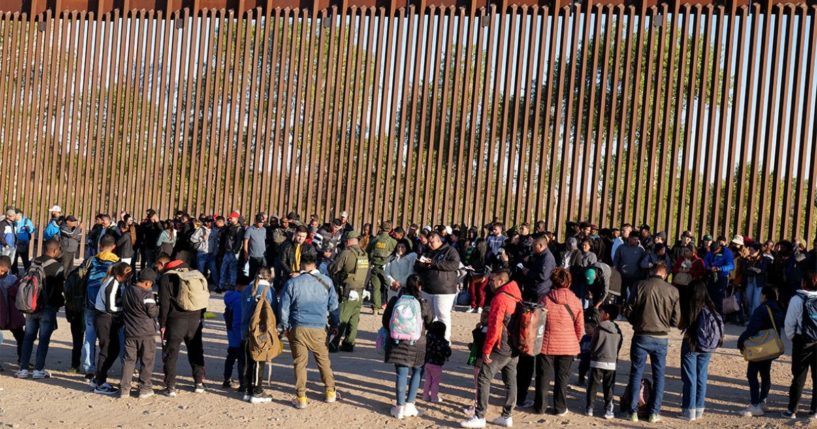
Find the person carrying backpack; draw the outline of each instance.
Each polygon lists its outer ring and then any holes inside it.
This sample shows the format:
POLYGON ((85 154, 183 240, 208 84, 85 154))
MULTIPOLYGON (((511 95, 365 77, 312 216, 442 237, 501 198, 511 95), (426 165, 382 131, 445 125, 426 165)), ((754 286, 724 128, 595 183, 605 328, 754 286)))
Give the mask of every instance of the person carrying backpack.
MULTIPOLYGON (((817 272, 809 270, 804 273, 801 283, 801 288, 789 302, 788 308, 785 319, 785 335, 792 343, 792 380, 789 392, 789 401, 787 410, 783 414, 785 418, 795 419, 798 405, 809 369, 817 367, 817 272)), ((817 394, 813 393, 809 410, 809 418, 817 418, 817 394)), ((813 385, 812 390, 817 389, 817 385, 813 385)), ((813 373, 812 380, 816 379, 813 373)))
POLYGON ((202 337, 203 319, 209 297, 206 279, 197 271, 193 270, 182 260, 174 260, 162 265, 162 275, 159 280, 159 304, 160 308, 159 321, 163 344, 162 355, 165 389, 162 393, 169 397, 176 397, 176 366, 181 344, 185 343, 195 385, 194 393, 204 393, 205 366, 202 337))
POLYGON ((95 304, 96 315, 94 324, 99 342, 99 350, 95 376, 90 384, 95 394, 114 395, 120 391, 107 382, 108 372, 119 356, 120 352, 120 335, 124 326, 122 307, 122 297, 125 285, 129 280, 133 270, 127 262, 119 262, 112 266, 96 297, 95 304))
POLYGON ((35 379, 50 378, 50 373, 44 369, 52 332, 57 328, 57 312, 64 303, 62 292, 64 280, 63 268, 58 259, 60 255, 60 246, 58 241, 47 241, 45 247, 45 255, 33 259, 31 267, 26 275, 21 279, 17 291, 15 307, 26 314, 25 332, 21 349, 20 360, 20 369, 15 376, 19 378, 27 378, 31 376, 35 379), (39 340, 36 354, 34 370, 31 374, 28 369, 35 339, 39 340), (25 300, 25 306, 21 305, 21 300, 25 300))
POLYGON ((714 303, 709 295, 706 283, 700 280, 696 280, 688 286, 690 291, 686 316, 678 326, 684 331, 681 353, 681 372, 683 385, 682 404, 682 419, 689 421, 694 421, 702 418, 705 408, 705 402, 709 362, 713 351, 723 344, 723 322, 714 303))
POLYGON ((96 298, 103 281, 106 277, 111 266, 119 261, 119 257, 113 252, 115 248, 115 237, 108 235, 99 240, 100 252, 83 263, 82 267, 87 267, 84 277, 79 285, 85 289, 84 299, 85 305, 83 310, 85 339, 82 351, 82 368, 85 373, 85 378, 91 383, 96 372, 96 349, 97 335, 94 323, 96 314, 95 305, 96 298))
POLYGON ((128 398, 130 394, 134 369, 138 359, 141 363, 139 374, 139 398, 143 399, 153 396, 151 377, 154 367, 155 351, 156 321, 159 311, 152 287, 159 275, 151 268, 146 268, 140 272, 137 280, 131 285, 127 286, 122 298, 122 302, 125 337, 125 345, 120 394, 120 398, 128 398))
MULTIPOLYGON (((244 400, 254 404, 269 403, 273 399, 264 393, 262 386, 262 376, 266 361, 260 361, 253 359, 253 349, 249 337, 254 328, 250 323, 257 306, 263 305, 262 298, 266 294, 266 302, 270 304, 273 311, 277 308, 275 291, 271 284, 272 274, 270 268, 260 267, 254 282, 249 286, 242 286, 239 293, 238 304, 232 318, 238 318, 239 322, 240 342, 239 347, 244 356, 239 358, 239 372, 242 376, 241 385, 244 389, 244 400)), ((227 361, 225 365, 225 381, 228 377, 227 367, 231 370, 232 366, 229 362, 229 351, 227 361)), ((228 330, 228 340, 232 343, 231 334, 228 330)), ((228 292, 225 296, 225 302, 228 302, 228 292)))
POLYGON ((422 285, 417 275, 410 275, 398 296, 391 298, 382 317, 382 325, 389 333, 385 346, 385 362, 395 365, 396 379, 396 405, 391 408, 390 414, 397 419, 418 416, 418 412, 415 405, 416 394, 423 376, 423 365, 426 359, 426 338, 424 334, 425 328, 432 322, 433 318, 428 305, 420 296, 422 285))
POLYGON ((294 363, 296 395, 294 404, 297 409, 307 408, 306 390, 308 355, 312 354, 320 372, 321 378, 325 386, 325 399, 327 403, 334 403, 337 399, 334 376, 331 368, 327 345, 327 321, 332 335, 338 335, 338 296, 330 278, 321 274, 316 267, 316 255, 310 252, 301 254, 300 264, 302 268, 300 275, 291 278, 285 284, 280 302, 280 319, 279 330, 284 331, 289 341, 294 363))

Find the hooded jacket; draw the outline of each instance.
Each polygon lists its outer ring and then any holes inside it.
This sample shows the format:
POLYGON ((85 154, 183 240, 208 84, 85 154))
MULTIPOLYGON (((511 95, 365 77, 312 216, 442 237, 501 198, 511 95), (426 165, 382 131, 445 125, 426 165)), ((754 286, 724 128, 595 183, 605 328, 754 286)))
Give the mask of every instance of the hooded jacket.
POLYGON ((135 285, 126 285, 122 298, 123 315, 125 334, 126 338, 148 338, 156 336, 156 318, 160 312, 156 302, 152 289, 143 289, 135 285))
MULTIPOLYGON (((223 299, 225 306, 224 316, 225 324, 227 330, 228 346, 232 348, 240 347, 242 336, 243 311, 242 306, 242 293, 235 290, 230 290, 225 293, 223 299)), ((277 307, 273 300, 271 305, 273 309, 277 307)))
POLYGON ((540 303, 546 308, 548 313, 541 353, 545 355, 560 356, 570 356, 579 354, 580 350, 579 342, 584 335, 584 317, 581 303, 574 293, 568 288, 553 289, 540 303))
POLYGON ((427 265, 420 263, 418 259, 415 265, 415 271, 419 276, 423 283, 424 291, 432 295, 443 294, 457 294, 458 271, 460 264, 460 258, 458 252, 451 246, 444 244, 436 250, 429 249, 422 255, 431 260, 431 264, 427 265))
POLYGON ((616 370, 617 358, 623 343, 623 335, 620 329, 616 323, 609 320, 601 322, 595 329, 591 342, 591 360, 590 367, 606 370, 616 370))
POLYGON ((483 346, 483 355, 489 355, 493 353, 505 356, 509 356, 513 353, 509 343, 507 326, 516 308, 518 302, 522 300, 521 292, 516 282, 510 281, 496 291, 491 302, 487 325, 488 326, 485 342, 483 346))
POLYGON ((678 289, 665 282, 662 278, 655 276, 651 277, 636 284, 630 299, 625 309, 625 314, 633 327, 635 335, 667 336, 672 327, 677 327, 681 315, 678 289))
POLYGON ((107 275, 108 269, 115 263, 119 262, 119 257, 115 254, 111 252, 101 252, 92 258, 90 267, 86 275, 86 290, 87 302, 86 307, 91 309, 95 308, 96 299, 103 282, 107 275))

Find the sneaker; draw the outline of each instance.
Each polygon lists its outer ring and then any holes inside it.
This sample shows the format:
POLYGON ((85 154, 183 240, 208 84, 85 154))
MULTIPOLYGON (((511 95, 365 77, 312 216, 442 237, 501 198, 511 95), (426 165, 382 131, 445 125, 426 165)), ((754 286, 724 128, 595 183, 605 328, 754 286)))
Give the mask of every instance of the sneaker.
POLYGON ((297 396, 293 401, 293 403, 296 409, 303 409, 307 408, 308 402, 306 397, 304 396, 297 396))
POLYGON ((92 391, 97 388, 98 384, 97 386, 96 380, 92 378, 88 381, 88 385, 90 389, 92 391))
POLYGON ((658 423, 662 421, 662 418, 657 414, 651 414, 649 417, 648 422, 651 423, 658 423))
POLYGON ((639 422, 639 420, 637 412, 634 412, 630 414, 625 414, 625 419, 631 420, 629 421, 635 423, 639 422))
POLYGON ((681 415, 680 419, 685 420, 691 422, 696 420, 696 414, 695 409, 683 409, 681 415))
POLYGON ((486 421, 484 418, 480 418, 473 416, 468 420, 461 422, 460 426, 464 428, 486 428, 486 421))
POLYGON ((404 412, 404 406, 394 405, 396 406, 391 407, 390 411, 390 415, 395 418, 399 420, 401 420, 405 417, 404 412))
POLYGON ((35 379, 44 379, 51 378, 51 373, 45 370, 34 370, 32 378, 35 379))
POLYGON ((139 399, 146 399, 151 397, 155 394, 153 390, 151 388, 150 390, 146 390, 140 391, 139 395, 139 399))
POLYGON ((784 418, 792 419, 796 419, 796 412, 788 410, 787 410, 782 413, 782 414, 784 418))
POLYGON ((353 344, 345 343, 345 342, 340 345, 339 350, 342 352, 354 352, 354 346, 353 344))
POLYGON ((592 407, 588 407, 587 409, 586 407, 585 415, 589 417, 593 417, 594 413, 594 411, 592 407))
POLYGON ((231 380, 225 380, 222 384, 222 388, 227 389, 232 389, 232 384, 231 380))
POLYGON ((702 419, 704 412, 705 409, 703 408, 698 408, 694 410, 695 412, 695 419, 697 420, 702 419))
POLYGON ((167 388, 163 390, 162 389, 161 393, 166 396, 172 398, 178 397, 177 396, 177 392, 175 388, 167 388))
POLYGON ((750 404, 748 407, 740 412, 741 416, 745 417, 764 416, 765 412, 761 404, 754 406, 750 404))
POLYGON ((560 411, 553 409, 552 409, 550 413, 551 414, 555 416, 565 416, 570 412, 566 409, 564 410, 560 412, 560 411))
POLYGON ((194 392, 197 393, 204 393, 206 390, 205 385, 202 383, 196 383, 195 385, 194 392))
POLYGON ((482 314, 483 310, 483 308, 479 307, 476 312, 478 314, 482 314))
POLYGON ((463 413, 469 418, 474 416, 475 414, 475 407, 473 404, 472 406, 466 407, 462 409, 463 413))
POLYGON ((533 407, 534 405, 534 401, 529 399, 522 403, 517 405, 516 409, 529 409, 533 407))
POLYGON ((403 415, 406 417, 416 417, 420 414, 416 407, 414 403, 406 403, 403 408, 403 415))
POLYGON ((328 403, 335 403, 337 400, 337 392, 334 390, 327 390, 325 394, 325 401, 328 403))
POLYGON ((115 388, 111 385, 108 383, 103 383, 102 385, 98 385, 94 390, 94 393, 106 395, 110 396, 119 393, 119 390, 115 388))
POLYGON ((476 311, 476 309, 474 308, 470 308, 465 311, 467 313, 475 313, 476 311))
POLYGON ((513 420, 511 416, 506 417, 504 416, 499 416, 491 421, 492 424, 502 427, 505 427, 509 428, 513 426, 513 420))
POLYGON ((252 395, 250 398, 249 402, 252 404, 258 404, 271 403, 272 399, 271 397, 261 394, 259 395, 252 395))
POLYGON ((609 420, 614 419, 615 417, 614 411, 611 409, 607 409, 604 415, 604 419, 609 420))
POLYGON ((26 369, 20 369, 22 370, 18 370, 15 375, 18 378, 23 379, 27 378, 31 376, 31 373, 26 369))

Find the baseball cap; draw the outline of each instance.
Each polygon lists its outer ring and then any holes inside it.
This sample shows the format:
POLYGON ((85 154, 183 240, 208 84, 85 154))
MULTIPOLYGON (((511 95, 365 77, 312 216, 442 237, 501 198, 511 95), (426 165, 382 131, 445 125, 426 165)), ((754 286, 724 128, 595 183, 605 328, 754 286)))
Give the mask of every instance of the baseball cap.
POLYGON ((61 207, 57 205, 53 205, 49 211, 50 212, 60 212, 61 214, 62 210, 61 207))
POLYGON ((149 268, 142 269, 138 276, 138 281, 148 281, 155 282, 158 277, 158 274, 153 269, 149 268))
POLYGON ((586 284, 591 285, 595 283, 596 277, 596 270, 593 268, 587 268, 589 269, 585 270, 585 274, 586 284))
POLYGON ((66 221, 72 222, 76 222, 77 220, 76 216, 70 215, 66 217, 66 221))
POLYGON ((343 211, 340 216, 342 217, 340 218, 348 218, 348 213, 347 211, 343 211))
POLYGON ((240 214, 239 213, 234 211, 229 216, 229 218, 233 218, 237 219, 240 218, 240 214))

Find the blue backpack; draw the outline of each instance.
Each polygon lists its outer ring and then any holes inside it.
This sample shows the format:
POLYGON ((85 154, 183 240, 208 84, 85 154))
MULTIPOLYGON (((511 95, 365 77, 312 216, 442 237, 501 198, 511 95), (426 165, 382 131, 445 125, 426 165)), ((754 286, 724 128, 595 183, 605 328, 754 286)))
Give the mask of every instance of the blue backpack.
POLYGON ((699 314, 698 319, 698 323, 696 335, 698 352, 709 353, 714 351, 723 344, 723 321, 718 313, 705 308, 699 314))

